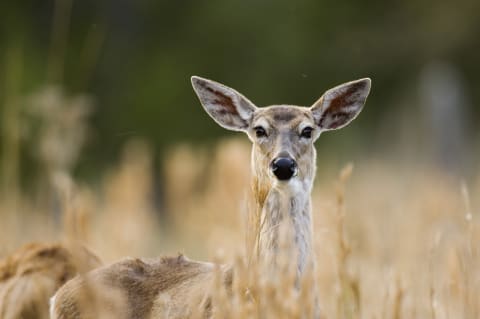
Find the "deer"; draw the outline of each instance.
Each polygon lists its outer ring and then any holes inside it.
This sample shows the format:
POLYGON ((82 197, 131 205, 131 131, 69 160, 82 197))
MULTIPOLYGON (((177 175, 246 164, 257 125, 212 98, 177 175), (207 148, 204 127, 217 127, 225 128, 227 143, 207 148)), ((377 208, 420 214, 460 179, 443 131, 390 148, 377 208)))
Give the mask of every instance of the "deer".
POLYGON ((45 319, 49 318, 49 311, 48 302, 52 294, 68 280, 74 277, 77 273, 89 271, 100 266, 101 262, 95 254, 81 244, 48 243, 33 242, 25 245, 10 254, 0 261, 0 318, 5 319, 45 319))
MULTIPOLYGON (((252 144, 251 161, 252 189, 256 206, 260 208, 261 227, 258 242, 260 262, 265 265, 268 273, 278 265, 278 256, 283 252, 281 228, 287 230, 289 245, 288 259, 293 265, 299 278, 315 265, 313 246, 311 194, 316 171, 316 150, 314 144, 322 132, 343 128, 356 118, 363 108, 371 88, 371 80, 367 78, 345 83, 328 90, 310 107, 290 105, 276 105, 258 107, 236 90, 209 79, 193 76, 191 80, 193 88, 203 108, 217 124, 228 130, 246 133, 252 144)), ((111 314, 116 310, 108 296, 100 295, 100 302, 89 302, 81 304, 82 289, 94 283, 100 285, 108 291, 121 292, 123 309, 114 314, 113 318, 183 318, 188 316, 188 310, 206 302, 217 267, 215 263, 193 261, 181 255, 175 257, 163 257, 151 259, 137 258, 127 258, 74 278, 61 287, 51 299, 51 319, 88 318, 98 310, 111 314)), ((229 265, 221 265, 223 284, 230 285, 235 272, 229 265)))

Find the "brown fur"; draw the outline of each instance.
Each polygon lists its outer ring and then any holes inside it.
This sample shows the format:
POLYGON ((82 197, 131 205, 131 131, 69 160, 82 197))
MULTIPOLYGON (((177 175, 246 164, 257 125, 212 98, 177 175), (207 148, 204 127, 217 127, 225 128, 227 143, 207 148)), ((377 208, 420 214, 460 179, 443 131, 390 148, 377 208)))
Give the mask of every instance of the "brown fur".
POLYGON ((318 125, 326 130, 338 129, 344 126, 353 120, 359 113, 364 105, 370 89, 370 79, 364 79, 346 83, 329 90, 312 106, 312 111, 318 125))
POLYGON ((32 243, 24 246, 0 261, 0 319, 29 318, 48 318, 48 303, 49 299, 59 287, 81 270, 86 271, 100 265, 99 259, 83 247, 73 255, 70 249, 60 244, 50 244, 32 243), (75 258, 81 259, 83 264, 80 268, 75 258))
POLYGON ((209 91, 214 94, 217 98, 214 102, 222 105, 225 105, 225 107, 226 108, 222 109, 222 112, 233 114, 235 115, 238 114, 233 102, 232 98, 229 97, 225 95, 218 91, 216 91, 210 88, 205 88, 209 91))
MULTIPOLYGON (((269 264, 268 260, 274 260, 278 250, 277 236, 279 223, 285 221, 294 228, 292 232, 298 263, 298 275, 302 274, 307 260, 313 262, 311 243, 311 217, 310 194, 315 174, 315 149, 313 144, 322 131, 348 124, 348 120, 336 123, 336 115, 346 111, 354 117, 362 108, 370 83, 368 79, 360 80, 367 90, 357 87, 351 90, 357 83, 352 82, 328 91, 332 98, 337 98, 333 104, 323 104, 322 100, 311 108, 283 105, 276 105, 263 108, 258 108, 242 95, 234 90, 213 81, 192 76, 192 84, 204 108, 217 123, 228 129, 246 132, 253 143, 253 190, 258 212, 265 220, 256 219, 259 233, 264 223, 266 228, 262 244, 265 248, 260 257, 269 264), (270 162, 281 155, 295 159, 298 165, 298 171, 292 184, 277 181, 270 171, 270 162), (309 126, 313 132, 310 138, 302 137, 301 130, 309 126), (333 127, 320 127, 317 119, 328 118, 327 123, 333 127), (257 137, 254 130, 261 125, 266 134, 257 137), (361 98, 344 95, 361 94, 361 98)), ((52 309, 52 319, 79 319, 104 317, 117 318, 185 318, 191 310, 202 310, 207 318, 213 312, 210 290, 218 277, 214 264, 191 261, 181 256, 148 260, 142 259, 126 259, 75 278, 63 286, 56 294, 52 309)), ((220 267, 224 285, 231 288, 234 272, 226 267, 220 267)))
MULTIPOLYGON (((205 312, 209 311, 208 287, 213 284, 215 266, 213 264, 191 261, 182 255, 176 257, 163 257, 155 259, 126 259, 110 265, 95 270, 84 276, 77 276, 66 284, 57 292, 54 311, 57 319, 70 318, 80 319, 98 317, 102 314, 107 313, 113 318, 161 318, 168 313, 168 318, 184 318, 192 308, 203 308, 205 312)), ((231 285, 232 279, 232 271, 226 268, 223 272, 225 285, 231 285)))

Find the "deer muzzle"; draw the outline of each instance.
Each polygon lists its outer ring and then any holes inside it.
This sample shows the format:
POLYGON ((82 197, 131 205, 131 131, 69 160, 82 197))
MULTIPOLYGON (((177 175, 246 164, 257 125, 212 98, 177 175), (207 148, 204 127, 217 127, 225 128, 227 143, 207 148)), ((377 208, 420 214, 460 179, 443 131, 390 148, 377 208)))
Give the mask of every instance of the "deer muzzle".
POLYGON ((278 180, 282 181, 286 181, 290 179, 296 174, 297 168, 297 163, 292 158, 288 157, 279 157, 275 159, 274 159, 271 164, 271 170, 278 180))

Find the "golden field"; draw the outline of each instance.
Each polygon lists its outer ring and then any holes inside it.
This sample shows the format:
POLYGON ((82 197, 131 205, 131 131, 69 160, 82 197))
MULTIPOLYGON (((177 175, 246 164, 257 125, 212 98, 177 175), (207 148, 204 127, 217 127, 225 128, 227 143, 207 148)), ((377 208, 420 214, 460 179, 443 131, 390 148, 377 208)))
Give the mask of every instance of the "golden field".
MULTIPOLYGON (((397 162, 391 159, 369 159, 343 165, 325 159, 319 153, 316 185, 313 194, 314 231, 317 263, 316 276, 323 318, 478 318, 480 314, 480 259, 479 252, 480 226, 478 219, 480 176, 473 176, 465 183, 430 165, 397 162)), ((45 180, 45 190, 37 194, 25 193, 16 188, 4 187, 0 204, 1 223, 0 240, 0 256, 4 256, 24 243, 35 241, 79 240, 94 251, 106 264, 127 256, 149 256, 174 255, 180 252, 192 259, 232 262, 241 268, 247 252, 250 147, 245 138, 222 140, 213 147, 194 147, 186 144, 171 148, 163 162, 162 172, 153 171, 152 153, 146 143, 136 140, 127 144, 120 160, 106 172, 101 172, 99 185, 88 185, 72 180, 67 171, 54 166, 45 180), (152 178, 160 173, 164 177, 163 198, 155 198, 152 178)), ((263 318, 299 318, 309 303, 305 296, 288 290, 289 275, 281 278, 272 286, 264 286, 257 280, 248 279, 253 274, 244 274, 237 286, 254 292, 265 303, 253 305, 238 292, 232 296, 219 291, 213 302, 218 305, 217 317, 226 318, 258 317, 263 318), (247 287, 253 281, 257 287, 247 287)))
MULTIPOLYGON (((0 319, 48 319, 48 298, 70 277, 127 257, 186 256, 191 259, 233 265, 234 276, 227 290, 219 270, 207 296, 213 318, 312 318, 318 306, 323 319, 480 319, 480 163, 478 54, 480 43, 478 16, 480 1, 435 2, 429 0, 405 2, 361 2, 278 1, 274 3, 141 1, 6 1, 0 2, 0 153, 0 319), (250 188, 250 146, 246 137, 230 134, 231 138, 207 142, 218 133, 196 100, 188 79, 193 74, 211 77, 238 89, 260 105, 272 103, 313 103, 326 88, 360 77, 371 77, 374 85, 365 110, 344 135, 321 136, 317 144, 317 174, 312 195, 316 268, 297 281, 290 261, 281 258, 274 278, 263 278, 254 257, 254 247, 259 224, 250 188)), ((125 297, 86 279, 85 309, 94 311, 89 318, 123 318, 125 297), (115 307, 116 312, 98 312, 97 304, 104 302, 115 307)), ((185 317, 206 318, 204 302, 185 317)))

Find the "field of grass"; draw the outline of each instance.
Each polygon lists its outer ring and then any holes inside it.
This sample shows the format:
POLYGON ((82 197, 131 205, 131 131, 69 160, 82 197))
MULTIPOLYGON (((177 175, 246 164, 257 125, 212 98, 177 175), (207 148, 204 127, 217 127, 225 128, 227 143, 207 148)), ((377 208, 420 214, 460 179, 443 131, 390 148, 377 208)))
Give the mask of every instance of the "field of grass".
MULTIPOLYGON (((280 2, 275 6, 221 3, 207 4, 163 2, 89 2, 59 0, 42 3, 1 4, 3 19, 0 83, 0 319, 20 319, 12 314, 31 294, 40 300, 23 319, 47 319, 47 301, 58 282, 34 275, 37 268, 19 267, 28 276, 12 281, 17 259, 8 257, 24 244, 60 242, 74 252, 58 251, 67 265, 57 265, 54 257, 41 265, 40 270, 68 267, 67 277, 91 268, 99 261, 80 248, 79 243, 92 250, 105 265, 126 257, 177 256, 179 252, 191 259, 233 264, 235 272, 231 290, 226 290, 219 275, 215 279, 211 302, 215 318, 309 318, 318 304, 323 319, 480 319, 480 170, 475 116, 478 97, 478 34, 478 18, 472 1, 434 6, 428 1, 401 4, 342 2, 336 4, 280 2), (198 72, 231 83, 235 77, 240 88, 260 102, 279 97, 299 102, 317 90, 357 75, 373 77, 374 83, 367 119, 357 131, 364 134, 356 140, 343 140, 357 157, 350 162, 328 155, 320 137, 317 175, 312 195, 316 268, 303 277, 300 290, 294 289, 295 274, 285 259, 273 281, 261 277, 258 265, 251 263, 253 230, 250 182, 250 146, 245 136, 222 140, 213 145, 176 144, 164 151, 161 164, 149 142, 137 139, 125 142, 130 136, 149 136, 157 147, 168 144, 175 118, 183 119, 178 139, 206 139, 212 132, 197 121, 188 105, 194 100, 186 77, 198 72), (101 135, 86 157, 105 145, 107 158, 123 144, 123 152, 107 168, 96 172, 89 182, 74 178, 85 143, 101 135), (387 146, 375 145, 376 153, 361 149, 375 130, 375 141, 387 146), (437 163, 469 163, 458 170, 451 171, 437 163), (457 171, 476 172, 461 177, 457 171)), ((106 296, 122 313, 123 297, 92 284, 95 291, 86 301, 93 303, 106 296)), ((122 318, 114 313, 97 313, 94 318, 122 318)), ((201 310, 192 309, 191 318, 204 318, 201 310)), ((90 169, 101 166, 94 155, 90 169)))
MULTIPOLYGON (((430 165, 403 163, 382 159, 370 159, 343 165, 325 163, 319 155, 317 178, 313 194, 314 235, 317 268, 314 275, 323 318, 478 318, 480 314, 480 258, 479 254, 480 226, 478 219, 480 176, 473 176, 465 183, 430 165)), ((33 241, 48 241, 74 239, 82 241, 107 263, 126 256, 147 256, 174 255, 180 252, 193 259, 235 262, 240 269, 244 262, 237 256, 246 256, 250 154, 249 144, 243 138, 220 141, 213 149, 181 145, 170 149, 162 170, 165 177, 164 197, 161 201, 154 197, 153 176, 160 174, 152 170, 152 155, 146 143, 134 140, 126 146, 120 161, 105 172, 100 172, 101 182, 96 186, 74 182, 65 171, 54 170, 47 180, 45 192, 40 194, 23 193, 13 188, 4 188, 0 203, 0 256, 5 255, 22 244, 33 241)), ((257 316, 263 318, 297 318, 309 303, 306 297, 286 288, 292 277, 285 275, 269 286, 244 274, 237 291, 250 291, 266 303, 252 303, 239 293, 232 295, 219 292, 212 302, 218 306, 218 317, 240 318, 257 316)))

